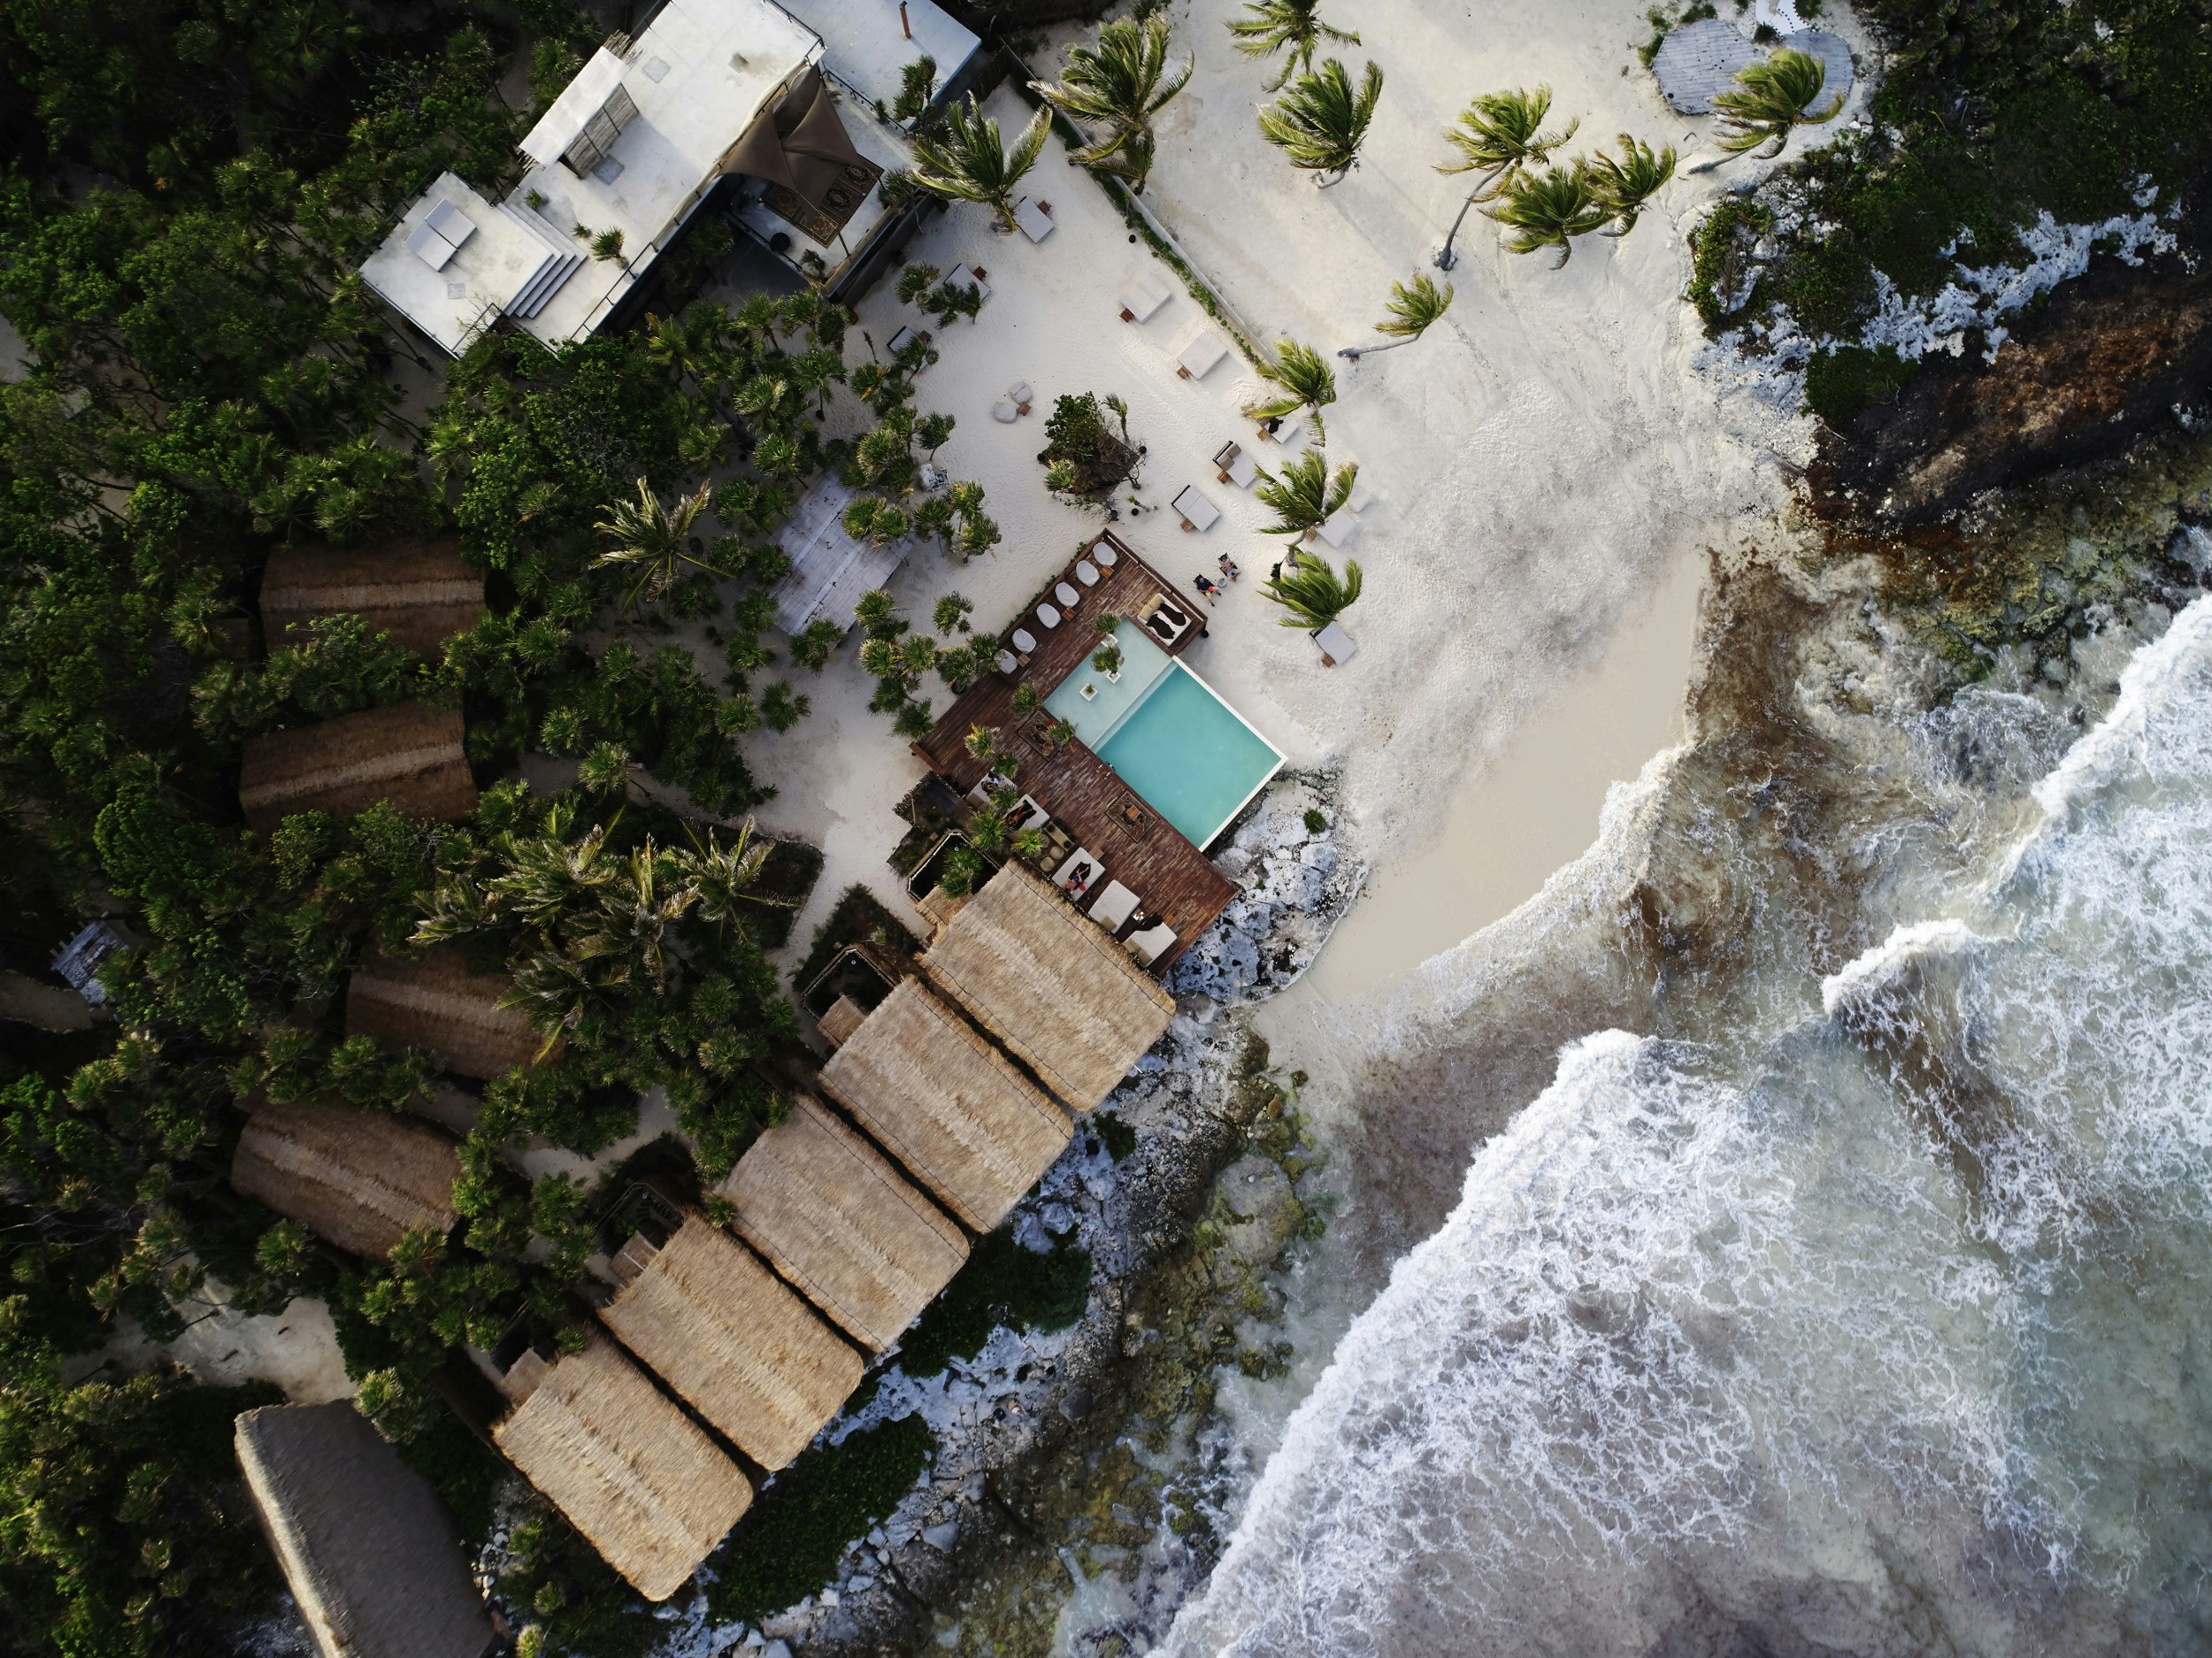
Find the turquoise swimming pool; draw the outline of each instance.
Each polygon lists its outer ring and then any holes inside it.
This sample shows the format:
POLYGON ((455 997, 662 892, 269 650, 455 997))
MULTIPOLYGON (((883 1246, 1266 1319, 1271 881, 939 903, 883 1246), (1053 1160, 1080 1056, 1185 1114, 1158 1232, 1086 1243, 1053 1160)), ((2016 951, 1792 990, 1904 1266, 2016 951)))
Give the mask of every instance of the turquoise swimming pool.
POLYGON ((1074 725, 1078 738, 1184 836, 1202 849, 1283 764, 1283 757, 1196 675, 1168 656, 1135 625, 1124 620, 1115 632, 1124 659, 1118 680, 1110 680, 1085 664, 1045 699, 1048 710, 1074 725))

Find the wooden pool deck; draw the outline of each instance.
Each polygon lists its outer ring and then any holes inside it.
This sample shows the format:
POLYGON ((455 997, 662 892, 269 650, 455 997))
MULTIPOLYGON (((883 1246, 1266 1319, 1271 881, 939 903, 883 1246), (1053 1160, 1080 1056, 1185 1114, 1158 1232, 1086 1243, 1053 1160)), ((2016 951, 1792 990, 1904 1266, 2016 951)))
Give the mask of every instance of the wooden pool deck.
MULTIPOLYGON (((1020 686, 1033 686, 1041 702, 1087 662, 1100 642, 1094 620, 1102 611, 1133 620, 1158 596, 1190 619, 1189 628, 1171 642, 1154 638, 1169 656, 1180 656, 1209 618, 1203 599, 1183 595, 1118 538, 1102 532, 1091 545, 1110 547, 1118 558, 1096 587, 1081 588, 1081 603, 1054 629, 1044 629, 1034 618, 1034 598, 999 637, 1003 649, 1017 626, 1033 635, 1039 647, 1013 674, 992 671, 958 697, 914 751, 963 796, 981 779, 987 767, 966 751, 966 737, 976 725, 998 730, 1002 746, 1019 757, 1018 781, 1075 844, 1089 851, 1100 867, 1088 890, 1094 900, 1113 880, 1134 891, 1142 908, 1173 929, 1177 941, 1151 965, 1160 972, 1217 920, 1239 888, 1078 739, 1056 748, 1043 738, 1054 719, 1043 708, 1018 719, 1011 701, 1020 686)), ((1054 580, 1077 587, 1072 559, 1054 580)))

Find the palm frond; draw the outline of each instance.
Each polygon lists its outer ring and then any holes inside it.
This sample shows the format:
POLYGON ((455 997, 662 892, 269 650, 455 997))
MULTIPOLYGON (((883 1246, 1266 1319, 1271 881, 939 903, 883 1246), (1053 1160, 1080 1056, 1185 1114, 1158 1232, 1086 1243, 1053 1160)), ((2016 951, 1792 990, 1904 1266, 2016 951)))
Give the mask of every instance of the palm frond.
POLYGON ((1736 88, 1713 96, 1711 107, 1723 117, 1724 130, 1716 142, 1724 151, 1740 155, 1770 144, 1761 159, 1779 157, 1794 126, 1824 124, 1839 115, 1845 100, 1839 92, 1822 112, 1811 113, 1811 106, 1824 87, 1825 70, 1819 59, 1801 50, 1786 47, 1736 73, 1736 88))
POLYGON ((1271 93, 1279 90, 1294 73, 1310 69, 1315 50, 1322 40, 1355 46, 1362 43, 1356 32, 1342 30, 1323 22, 1318 15, 1319 0, 1248 0, 1245 9, 1251 16, 1229 20, 1227 26, 1238 50, 1249 58, 1268 58, 1286 46, 1290 49, 1282 73, 1266 87, 1271 93))
POLYGON ((1320 174, 1345 175, 1356 165, 1383 86, 1382 70, 1371 60, 1361 86, 1356 90, 1343 62, 1331 58, 1318 70, 1301 73, 1278 102, 1259 111, 1258 122, 1263 136, 1282 150, 1294 168, 1320 174))
POLYGON ((1550 166, 1541 174, 1525 173, 1515 175, 1499 201, 1483 209, 1486 216, 1515 231, 1508 244, 1517 253, 1530 253, 1547 247, 1557 247, 1560 255, 1555 268, 1563 267, 1571 255, 1571 238, 1599 230, 1610 216, 1594 194, 1587 168, 1579 163, 1571 167, 1550 166))
POLYGON ((1348 503, 1356 481, 1358 464, 1349 464, 1331 473, 1323 451, 1307 449, 1285 464, 1279 474, 1260 470, 1254 492, 1256 498, 1274 513, 1276 521, 1263 527, 1262 533, 1297 536, 1327 521, 1348 503))
POLYGON ((1616 222, 1616 227, 1604 234, 1619 238, 1633 230, 1643 206, 1673 177, 1678 157, 1671 145, 1655 152, 1651 147, 1624 133, 1616 140, 1623 154, 1619 161, 1601 152, 1589 160, 1592 193, 1616 222))
POLYGON ((1456 290, 1448 282, 1440 288, 1425 273, 1417 273, 1410 283, 1393 283, 1392 296, 1387 304, 1388 318, 1376 325, 1378 332, 1407 340, 1417 339, 1447 312, 1456 290))
POLYGON ((1079 165, 1125 178, 1140 194, 1152 163, 1155 147, 1150 119, 1183 90, 1194 71, 1194 55, 1178 69, 1171 70, 1167 57, 1171 31, 1165 18, 1156 14, 1142 19, 1118 19, 1102 25, 1094 47, 1073 47, 1061 83, 1033 82, 1032 87, 1047 103, 1075 120, 1104 131, 1072 155, 1079 165))
POLYGON ((984 114, 973 93, 964 102, 949 108, 941 131, 914 137, 915 163, 910 173, 916 187, 946 200, 974 202, 992 207, 1004 229, 1013 228, 1012 199, 1014 189, 1037 162, 1049 132, 1051 111, 1040 109, 1010 150, 1004 147, 997 122, 984 114))
POLYGON ((1260 401, 1246 409, 1246 414, 1263 419, 1286 415, 1302 408, 1312 411, 1318 441, 1326 442, 1321 411, 1337 399, 1333 372, 1321 354, 1295 341, 1286 338, 1279 342, 1277 362, 1259 367, 1263 378, 1282 388, 1279 395, 1260 401))
POLYGON ((1341 577, 1325 558, 1311 554, 1300 556, 1295 570, 1273 577, 1261 585, 1263 594, 1287 611, 1278 626, 1314 633, 1336 619, 1359 599, 1364 580, 1358 562, 1348 560, 1341 577))
POLYGON ((1458 159, 1440 165, 1437 170, 1448 173, 1479 171, 1486 175, 1474 194, 1477 201, 1493 199, 1501 190, 1502 179, 1526 167, 1546 164, 1552 150, 1571 139, 1578 128, 1578 119, 1570 120, 1563 130, 1547 134, 1540 129, 1552 104, 1552 91, 1547 83, 1532 89, 1517 88, 1482 95, 1474 99, 1445 135, 1459 152, 1458 159))

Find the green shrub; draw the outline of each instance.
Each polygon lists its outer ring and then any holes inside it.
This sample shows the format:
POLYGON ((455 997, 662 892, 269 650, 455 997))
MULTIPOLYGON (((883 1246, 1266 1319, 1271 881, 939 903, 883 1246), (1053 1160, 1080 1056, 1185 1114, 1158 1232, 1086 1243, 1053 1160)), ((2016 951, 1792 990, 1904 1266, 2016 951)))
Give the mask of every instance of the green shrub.
POLYGON ((1873 348, 1846 346, 1816 351, 1808 365, 1805 384, 1806 406, 1833 428, 1842 429, 1872 404, 1893 403, 1917 372, 1918 364, 1886 346, 1873 348))
POLYGON ((663 1628, 650 1608, 563 1516, 541 1508, 520 1521, 510 1535, 511 1564, 498 1580, 499 1593, 522 1617, 542 1631, 543 1653, 576 1654, 576 1658, 635 1658, 654 1645, 663 1628))
POLYGON ((1736 287, 1754 241, 1771 225, 1771 212, 1745 197, 1728 196, 1692 231, 1693 272, 1689 295, 1709 334, 1717 332, 1726 316, 1732 313, 1731 300, 1736 298, 1736 287))
POLYGON ((799 988, 806 986, 826 967, 837 952, 850 944, 871 941, 897 953, 913 953, 918 947, 910 932, 864 885, 856 883, 846 890, 828 917, 817 928, 806 956, 793 973, 792 983, 799 988))
POLYGON ((935 1438, 922 1417, 911 1416, 853 1433, 839 1444, 807 1451, 760 1496, 743 1526, 710 1562, 715 1579, 707 1591, 709 1608, 718 1621, 756 1621, 819 1591, 832 1580, 847 1547, 891 1512, 934 1458, 935 1438))
POLYGON ((1112 1114, 1100 1113, 1093 1118, 1090 1125, 1104 1143, 1110 1156, 1117 1163, 1123 1161, 1135 1149, 1138 1140, 1137 1132, 1112 1114))
POLYGON ((1318 835, 1328 828, 1328 818, 1318 808, 1306 810, 1303 815, 1303 825, 1309 834, 1318 835))
POLYGON ((1093 1265, 1088 1252, 1064 1240, 1043 1255, 1025 1248, 1003 1229, 979 1240, 965 1266, 903 1338, 900 1349, 900 1365, 911 1376, 941 1373, 951 1357, 973 1358, 1001 1324, 1048 1332, 1067 1328, 1081 1316, 1087 1300, 1093 1265))

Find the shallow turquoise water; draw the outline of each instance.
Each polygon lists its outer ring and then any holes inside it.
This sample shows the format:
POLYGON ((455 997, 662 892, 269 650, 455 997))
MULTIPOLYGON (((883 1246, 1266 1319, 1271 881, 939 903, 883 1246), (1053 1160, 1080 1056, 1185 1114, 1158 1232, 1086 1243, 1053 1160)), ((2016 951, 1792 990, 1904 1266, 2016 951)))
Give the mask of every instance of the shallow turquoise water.
POLYGON ((1114 634, 1123 654, 1123 665, 1118 679, 1111 680, 1085 662, 1044 700, 1048 712, 1071 724, 1079 741, 1096 753, 1111 736, 1119 719, 1143 697, 1169 669, 1171 659, 1137 625, 1124 619, 1118 626, 1114 634))
POLYGON ((1192 842, 1202 848, 1280 763, 1281 756, 1181 664, 1171 664, 1146 695, 1125 712, 1096 752, 1106 764, 1192 842))

